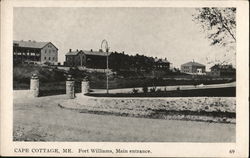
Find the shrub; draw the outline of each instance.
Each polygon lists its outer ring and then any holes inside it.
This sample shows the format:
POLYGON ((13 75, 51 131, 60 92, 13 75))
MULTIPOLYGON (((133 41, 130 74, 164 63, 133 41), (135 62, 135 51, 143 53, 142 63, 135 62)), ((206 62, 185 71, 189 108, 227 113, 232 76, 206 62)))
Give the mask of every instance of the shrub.
POLYGON ((136 94, 136 92, 137 94, 139 90, 134 88, 132 89, 132 93, 136 94))
POLYGON ((148 87, 146 86, 144 86, 142 90, 143 90, 144 93, 147 93, 148 91, 148 87))
POLYGON ((155 91, 157 92, 161 92, 161 89, 159 88, 155 91))
POLYGON ((154 87, 152 88, 150 88, 150 92, 155 92, 156 90, 156 88, 154 87))

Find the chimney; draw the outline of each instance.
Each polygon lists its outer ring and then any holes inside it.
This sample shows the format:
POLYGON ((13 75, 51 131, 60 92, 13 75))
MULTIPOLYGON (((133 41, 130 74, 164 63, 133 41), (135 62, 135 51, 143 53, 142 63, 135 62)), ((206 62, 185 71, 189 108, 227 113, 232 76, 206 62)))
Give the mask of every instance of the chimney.
POLYGON ((30 42, 31 42, 31 40, 27 40, 30 42))
POLYGON ((93 52, 92 48, 90 51, 93 52))
POLYGON ((71 49, 69 49, 69 52, 71 52, 71 49))
POLYGON ((102 52, 102 49, 99 49, 99 52, 102 52))
POLYGON ((78 48, 76 51, 78 52, 78 48))

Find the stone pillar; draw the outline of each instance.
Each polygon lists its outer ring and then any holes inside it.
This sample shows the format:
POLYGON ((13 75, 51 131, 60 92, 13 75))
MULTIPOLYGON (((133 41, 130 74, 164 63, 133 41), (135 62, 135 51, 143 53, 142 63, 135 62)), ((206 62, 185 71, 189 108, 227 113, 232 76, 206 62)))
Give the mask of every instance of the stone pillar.
POLYGON ((88 93, 89 91, 89 82, 87 78, 83 79, 83 80, 81 84, 82 94, 84 95, 88 93))
POLYGON ((34 97, 38 97, 39 95, 39 79, 37 75, 36 74, 32 74, 32 76, 30 82, 30 91, 32 96, 34 97))
POLYGON ((71 99, 75 98, 74 84, 75 82, 71 75, 69 75, 66 82, 66 94, 69 99, 71 99))

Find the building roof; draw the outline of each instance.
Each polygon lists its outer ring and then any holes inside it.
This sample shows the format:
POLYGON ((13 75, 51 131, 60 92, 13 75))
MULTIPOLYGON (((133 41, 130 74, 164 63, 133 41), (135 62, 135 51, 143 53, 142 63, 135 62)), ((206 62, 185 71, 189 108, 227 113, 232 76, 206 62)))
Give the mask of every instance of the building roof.
POLYGON ((159 58, 154 58, 154 62, 163 63, 171 63, 165 58, 166 59, 159 58))
POLYGON ((163 59, 162 58, 162 62, 166 63, 170 63, 167 59, 167 58, 163 59))
POLYGON ((77 51, 70 51, 65 55, 68 56, 73 55, 77 55, 79 53, 83 51, 79 50, 81 51, 75 50, 77 51))
MULTIPOLYGON (((90 50, 90 51, 83 50, 83 51, 86 55, 90 55, 103 56, 107 56, 107 53, 102 51, 94 51, 90 50)), ((112 52, 108 52, 108 55, 112 54, 110 53, 112 52)))
POLYGON ((234 69, 232 65, 226 65, 216 64, 209 69, 234 69))
MULTIPOLYGON (((28 40, 30 41, 25 41, 21 40, 21 41, 14 40, 13 43, 13 44, 17 44, 18 46, 18 47, 33 48, 41 49, 46 46, 46 45, 50 43, 54 46, 51 42, 40 42, 34 41, 28 40)), ((55 48, 57 49, 56 46, 55 48)))
POLYGON ((183 66, 204 66, 205 68, 205 65, 192 61, 191 62, 187 62, 187 63, 180 65, 183 66))
MULTIPOLYGON (((87 55, 103 56, 107 56, 107 54, 106 52, 100 51, 91 51, 93 50, 88 51, 84 50, 79 50, 81 51, 75 50, 77 51, 69 51, 66 55, 66 56, 73 55, 71 56, 78 55, 79 52, 82 52, 87 55)), ((112 53, 110 52, 108 54, 109 55, 112 53)))

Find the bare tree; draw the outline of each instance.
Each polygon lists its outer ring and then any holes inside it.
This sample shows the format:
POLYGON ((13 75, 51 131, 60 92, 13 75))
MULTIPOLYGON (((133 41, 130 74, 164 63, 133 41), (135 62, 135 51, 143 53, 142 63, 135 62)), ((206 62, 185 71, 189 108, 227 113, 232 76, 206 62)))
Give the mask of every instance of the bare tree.
POLYGON ((194 20, 200 23, 202 27, 207 33, 207 37, 212 40, 212 45, 219 44, 225 45, 229 43, 235 43, 236 41, 236 8, 200 8, 202 9, 197 9, 198 14, 192 15, 194 16, 194 20))
POLYGON ((211 45, 216 45, 225 47, 227 53, 229 51, 232 56, 235 56, 231 59, 235 58, 236 34, 236 8, 200 8, 195 10, 198 11, 193 16, 194 21, 200 25, 202 26, 203 30, 206 34, 206 36, 210 41, 211 39, 211 45))

